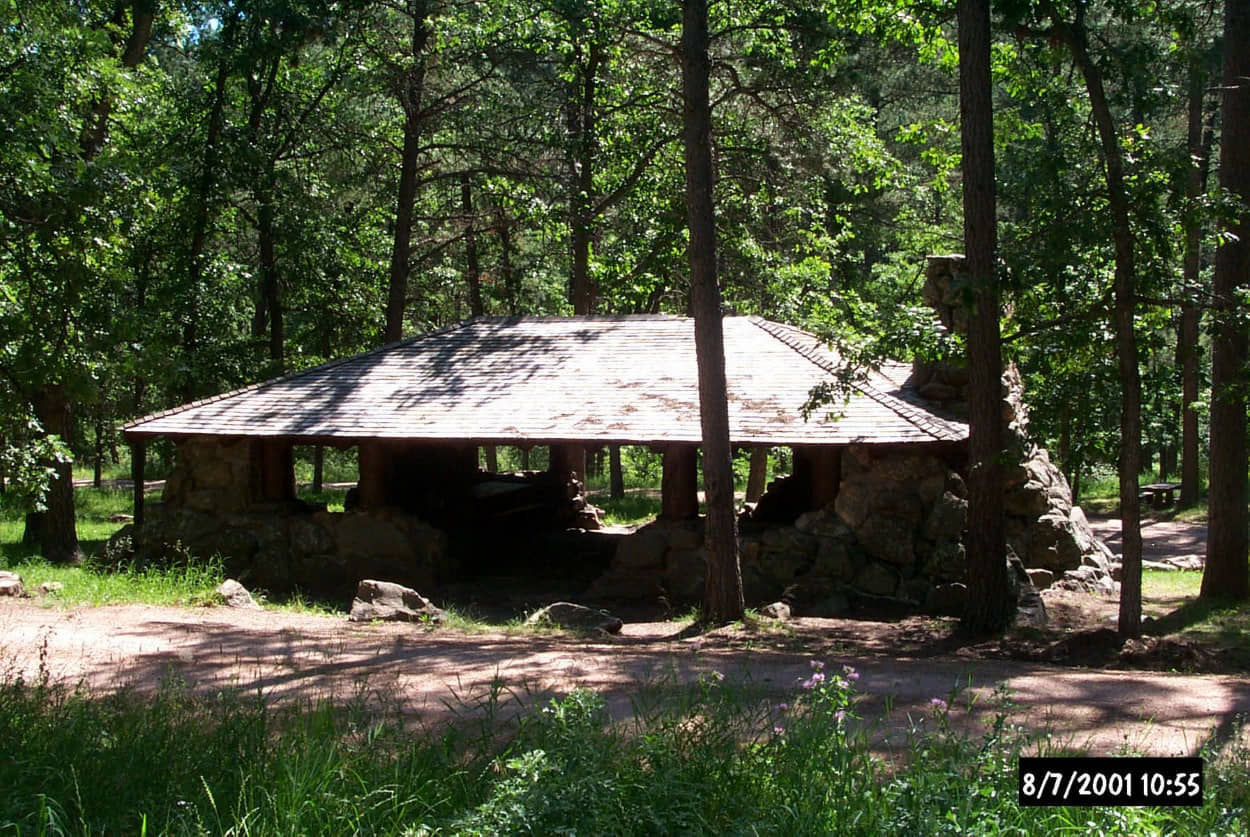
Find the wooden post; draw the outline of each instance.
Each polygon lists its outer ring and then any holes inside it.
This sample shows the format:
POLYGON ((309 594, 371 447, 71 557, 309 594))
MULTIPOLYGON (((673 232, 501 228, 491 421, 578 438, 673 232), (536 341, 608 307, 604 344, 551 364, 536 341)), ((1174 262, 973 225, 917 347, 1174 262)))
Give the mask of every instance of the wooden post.
POLYGON ((821 509, 836 498, 840 483, 841 449, 827 446, 801 446, 793 448, 794 460, 794 476, 801 485, 805 486, 808 493, 808 510, 821 509))
POLYGON ((745 501, 751 503, 758 502, 766 487, 767 465, 769 448, 760 446, 751 448, 749 475, 745 493, 745 501))
POLYGON ((661 518, 668 520, 680 520, 698 517, 698 485, 697 448, 693 445, 671 445, 663 449, 662 470, 662 499, 661 518))
POLYGON ((563 444, 554 444, 550 445, 549 471, 562 479, 567 479, 571 473, 576 479, 584 484, 585 480, 585 448, 581 445, 567 443, 563 444))
POLYGON ((374 441, 360 442, 358 453, 358 481, 357 486, 360 509, 380 508, 386 505, 388 500, 387 485, 387 476, 389 457, 382 443, 374 441))
POLYGON ((144 520, 146 445, 142 440, 131 444, 131 470, 133 485, 133 528, 132 544, 137 549, 138 541, 141 536, 141 530, 144 520))
POLYGON ((258 443, 259 452, 253 447, 253 455, 258 455, 259 463, 259 499, 265 501, 279 501, 295 499, 296 494, 295 489, 293 447, 289 442, 267 439, 263 439, 258 443))

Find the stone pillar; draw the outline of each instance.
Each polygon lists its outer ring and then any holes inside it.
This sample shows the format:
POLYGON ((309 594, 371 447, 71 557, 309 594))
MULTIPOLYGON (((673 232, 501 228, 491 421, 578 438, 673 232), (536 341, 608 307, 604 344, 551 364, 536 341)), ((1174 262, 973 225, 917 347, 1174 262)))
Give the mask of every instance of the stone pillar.
POLYGON ((693 445, 671 445, 663 449, 662 472, 662 499, 661 518, 668 520, 680 520, 698 517, 698 490, 697 447, 693 445))

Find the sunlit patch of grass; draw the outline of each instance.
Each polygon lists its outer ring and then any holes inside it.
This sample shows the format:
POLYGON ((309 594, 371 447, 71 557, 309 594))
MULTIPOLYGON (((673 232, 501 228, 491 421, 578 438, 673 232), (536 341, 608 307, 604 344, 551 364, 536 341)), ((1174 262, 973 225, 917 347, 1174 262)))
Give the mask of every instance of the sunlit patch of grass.
POLYGON ((55 566, 37 558, 10 565, 10 569, 22 577, 24 586, 31 591, 37 591, 46 583, 60 585, 58 590, 42 599, 46 604, 69 607, 87 605, 140 604, 185 606, 209 603, 213 600, 213 590, 225 580, 221 560, 193 560, 171 568, 124 569, 117 572, 97 569, 90 565, 75 567, 55 566))
POLYGON ((623 498, 612 498, 606 493, 588 495, 588 502, 604 510, 604 521, 609 525, 634 525, 645 523, 658 517, 661 509, 661 501, 658 493, 647 491, 628 492, 623 498))

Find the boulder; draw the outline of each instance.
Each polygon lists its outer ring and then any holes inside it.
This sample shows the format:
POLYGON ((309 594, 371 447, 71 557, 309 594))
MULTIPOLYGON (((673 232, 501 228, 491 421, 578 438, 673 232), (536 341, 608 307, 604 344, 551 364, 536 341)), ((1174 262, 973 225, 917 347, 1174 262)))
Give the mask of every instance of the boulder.
POLYGON ((877 562, 870 562, 861 568, 854 581, 854 587, 858 590, 869 595, 886 597, 895 595, 898 585, 898 576, 894 571, 877 562))
POLYGON ((382 621, 427 621, 440 622, 446 617, 445 611, 435 606, 416 591, 391 582, 366 579, 359 582, 356 595, 348 619, 353 622, 382 621))
POLYGON ((835 592, 813 604, 805 610, 808 615, 820 618, 836 618, 846 615, 851 609, 850 599, 843 593, 835 592))
POLYGON ((1049 569, 1057 573, 1061 573, 1079 566, 1083 557, 1078 539, 1073 530, 1072 524, 1068 516, 1057 511, 1040 516, 1027 530, 1027 546, 1024 553, 1025 566, 1049 569))
POLYGON ((759 611, 760 615, 769 618, 780 621, 784 621, 791 618, 791 609, 789 605, 781 601, 777 601, 764 606, 759 611))
POLYGON ((64 583, 55 581, 47 581, 40 584, 39 589, 39 595, 46 596, 59 594, 64 588, 64 583))
POLYGON ((639 572, 650 571, 659 572, 664 565, 664 556, 668 546, 668 539, 663 531, 652 527, 645 527, 621 539, 612 562, 613 569, 622 572, 639 572))
POLYGON ((1030 583, 1037 589, 1042 590, 1051 586, 1054 582, 1056 577, 1054 572, 1050 570, 1042 568, 1027 568, 1026 571, 1029 577, 1030 583))
POLYGON ((532 613, 525 622, 530 625, 546 624, 579 630, 599 630, 611 634, 619 633, 623 626, 623 621, 605 610, 592 608, 569 602, 556 602, 532 613))
POLYGON ((947 540, 959 540, 967 521, 968 502, 947 489, 933 506, 921 530, 922 536, 932 541, 947 540))
POLYGON ((259 610, 260 606, 256 603, 250 593, 244 586, 234 579, 227 579, 216 588, 215 592, 227 607, 239 609, 250 609, 259 610))
POLYGON ((915 560, 914 537, 914 524, 906 519, 883 513, 878 513, 871 516, 855 529, 855 535, 862 549, 871 556, 895 565, 904 566, 912 564, 915 560))
POLYGON ((6 571, 0 571, 0 597, 24 597, 26 594, 21 577, 14 573, 6 571))
POLYGON ((666 561, 666 567, 663 577, 664 584, 671 598, 682 601, 693 601, 701 597, 704 589, 706 574, 706 559, 701 551, 669 551, 666 561))

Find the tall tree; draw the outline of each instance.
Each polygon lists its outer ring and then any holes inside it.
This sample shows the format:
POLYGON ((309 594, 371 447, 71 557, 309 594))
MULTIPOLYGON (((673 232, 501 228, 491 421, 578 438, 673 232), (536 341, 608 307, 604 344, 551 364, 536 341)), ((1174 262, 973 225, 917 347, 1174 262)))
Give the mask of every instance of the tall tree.
MULTIPOLYGON (((26 4, 6 25, 0 48, 0 119, 8 128, 0 148, 0 290, 0 343, 4 348, 0 370, 20 399, 5 410, 33 413, 47 438, 71 445, 74 439, 74 404, 92 389, 92 367, 107 353, 115 302, 124 269, 126 244, 122 215, 128 199, 138 199, 144 157, 118 152, 110 146, 115 122, 135 116, 118 105, 136 93, 136 69, 145 57, 155 24, 157 4, 144 0, 101 7, 86 3, 76 7, 53 2, 26 4)), ((81 556, 76 530, 71 458, 59 454, 43 463, 51 477, 44 511, 27 518, 28 535, 36 535, 46 560, 71 563, 81 556)))
POLYGON ((1011 623, 1014 613, 1007 570, 1003 509, 1003 454, 1002 363, 998 283, 996 273, 996 215, 991 64, 991 34, 989 0, 960 0, 958 7, 961 141, 962 157, 965 255, 974 308, 968 327, 970 441, 968 534, 966 538, 968 597, 962 625, 977 634, 1001 631, 1011 623))
POLYGON ((384 343, 399 341, 403 335, 412 243, 413 217, 418 185, 418 164, 426 118, 425 108, 427 48, 431 37, 430 6, 428 0, 409 0, 404 4, 402 16, 408 27, 407 48, 391 68, 391 90, 403 112, 403 124, 400 166, 396 188, 396 204, 387 303, 385 312, 384 343))
POLYGON ((683 133, 685 152, 691 294, 691 307, 694 318, 702 436, 704 486, 707 509, 705 540, 707 571, 704 600, 704 617, 715 624, 740 619, 744 613, 742 582, 737 552, 736 517, 734 513, 732 454, 730 442, 721 299, 717 275, 715 214, 713 197, 712 120, 709 86, 710 69, 707 0, 685 0, 681 41, 683 105, 683 133))
POLYGON ((1250 326, 1245 295, 1250 288, 1250 0, 1224 0, 1224 56, 1220 174, 1220 186, 1236 204, 1216 255, 1214 282, 1215 322, 1212 343, 1209 514, 1207 554, 1201 589, 1202 598, 1250 599, 1250 562, 1248 558, 1247 415, 1247 382, 1250 370, 1250 326))
POLYGON ((1204 62, 1196 58, 1191 61, 1187 105, 1187 131, 1186 142, 1189 161, 1184 184, 1186 204, 1183 222, 1184 250, 1182 273, 1182 298, 1177 337, 1177 364, 1180 368, 1182 388, 1181 401, 1182 428, 1181 451, 1181 488, 1178 503, 1180 507, 1192 507, 1199 499, 1199 468, 1200 446, 1197 402, 1199 395, 1199 341, 1201 308, 1198 298, 1202 256, 1202 225, 1199 205, 1206 188, 1212 133, 1209 127, 1204 131, 1204 102, 1209 76, 1204 62))

